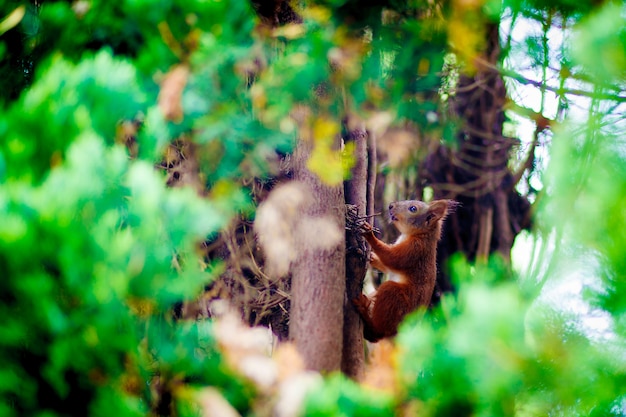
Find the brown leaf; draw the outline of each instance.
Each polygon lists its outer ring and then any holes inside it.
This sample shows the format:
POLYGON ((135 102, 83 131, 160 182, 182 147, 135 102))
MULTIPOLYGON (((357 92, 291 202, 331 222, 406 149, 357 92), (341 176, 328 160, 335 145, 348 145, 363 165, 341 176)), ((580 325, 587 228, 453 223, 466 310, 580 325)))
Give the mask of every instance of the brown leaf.
POLYGON ((258 209, 254 227, 266 259, 267 274, 271 277, 281 277, 288 273, 291 262, 295 259, 296 255, 294 250, 296 237, 295 230, 302 216, 301 208, 310 203, 310 194, 303 184, 293 181, 275 187, 258 209))
POLYGON ((396 375, 396 364, 395 362, 397 353, 393 344, 387 340, 383 340, 371 347, 370 363, 361 382, 365 387, 376 390, 392 393, 400 392, 396 375))
POLYGON ((378 147, 380 152, 385 155, 391 167, 397 168, 405 165, 410 162, 411 158, 419 148, 420 140, 417 131, 407 128, 397 128, 389 128, 378 140, 378 147))
POLYGON ((274 354, 274 357, 278 365, 278 379, 282 382, 300 373, 305 372, 305 367, 304 362, 301 356, 298 352, 293 342, 286 342, 279 345, 274 354))
POLYGON ((169 71, 165 76, 161 83, 161 87, 158 99, 158 105, 166 119, 176 122, 181 122, 183 117, 182 98, 182 94, 187 82, 189 74, 189 68, 187 64, 179 64, 169 71))
POLYGON ((200 407, 200 415, 203 417, 240 417, 240 415, 218 390, 212 387, 206 387, 199 391, 196 396, 196 399, 200 407))

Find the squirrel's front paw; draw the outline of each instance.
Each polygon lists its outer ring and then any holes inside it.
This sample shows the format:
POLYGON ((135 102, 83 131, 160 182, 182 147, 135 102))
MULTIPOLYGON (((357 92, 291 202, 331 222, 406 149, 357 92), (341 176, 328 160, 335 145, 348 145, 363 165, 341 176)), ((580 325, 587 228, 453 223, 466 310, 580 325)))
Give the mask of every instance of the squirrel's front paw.
POLYGON ((373 226, 366 222, 363 222, 360 226, 360 232, 363 234, 367 234, 375 232, 373 226))

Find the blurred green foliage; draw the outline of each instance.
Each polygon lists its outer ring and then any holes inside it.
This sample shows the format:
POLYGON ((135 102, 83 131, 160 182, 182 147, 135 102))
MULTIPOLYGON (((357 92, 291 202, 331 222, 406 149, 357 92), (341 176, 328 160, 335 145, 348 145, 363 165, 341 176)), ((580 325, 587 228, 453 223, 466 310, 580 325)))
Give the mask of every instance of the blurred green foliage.
MULTIPOLYGON (((261 25, 250 3, 243 1, 0 1, 0 227, 0 414, 9 416, 100 415, 193 414, 193 399, 177 388, 179 384, 216 387, 241 415, 253 415, 257 389, 227 366, 208 322, 173 322, 171 304, 195 296, 220 267, 203 263, 196 244, 220 230, 238 213, 250 211, 251 198, 238 179, 275 173, 267 155, 291 151, 296 127, 293 109, 306 105, 317 114, 310 124, 327 133, 337 127, 335 116, 349 109, 367 118, 379 109, 415 123, 423 130, 450 136, 454 126, 427 116, 440 106, 439 91, 449 35, 461 40, 466 26, 446 27, 455 2, 388 2, 383 25, 380 3, 361 7, 354 1, 311 2, 302 10, 303 24, 274 29, 261 25), (201 198, 192 190, 167 188, 163 177, 154 167, 166 146, 184 133, 198 148, 200 171, 210 196, 201 198), (165 81, 174 68, 189 68, 180 90, 181 120, 169 120, 157 103, 165 81), (139 156, 131 159, 119 136, 121 121, 138 121, 139 156), (161 389, 173 395, 169 404, 153 392, 157 376, 161 389)), ((333 375, 308 396, 302 415, 365 416, 402 414, 413 407, 422 415, 533 416, 624 415, 626 364, 623 351, 626 328, 626 233, 626 160, 621 123, 608 118, 612 104, 600 100, 613 84, 625 81, 623 6, 614 3, 520 1, 480 5, 490 20, 507 8, 533 18, 555 9, 578 22, 571 58, 597 86, 584 124, 575 115, 557 130, 545 182, 549 194, 537 205, 542 226, 599 259, 601 284, 588 291, 589 302, 612 317, 611 342, 593 341, 574 321, 506 279, 512 272, 496 259, 483 266, 455 264, 459 293, 445 299, 438 311, 408 319, 397 340, 397 378, 402 388, 392 394, 374 391, 333 375)), ((537 39, 529 39, 526 45, 535 65, 544 65, 537 39)), ((553 257, 566 262, 570 253, 555 251, 553 257)))
POLYGON ((393 397, 388 393, 382 393, 363 388, 353 381, 341 375, 333 375, 327 379, 323 385, 317 387, 308 394, 304 408, 303 416, 310 417, 337 416, 372 417, 393 415, 395 404, 393 397))
POLYGON ((112 59, 110 53, 102 52, 97 55, 86 59, 76 66, 59 57, 53 60, 48 69, 33 87, 23 94, 15 105, 11 107, 2 122, 4 156, 7 166, 6 179, 39 182, 49 170, 51 162, 57 152, 59 158, 76 137, 92 132, 110 143, 115 139, 116 123, 111 124, 111 120, 129 120, 145 107, 146 94, 139 88, 135 68, 126 61, 112 59), (92 111, 97 105, 108 111, 92 111))
MULTIPOLYGON (((215 265, 204 265, 197 244, 226 225, 235 214, 250 204, 238 187, 224 185, 209 201, 189 189, 167 189, 163 177, 154 167, 165 146, 181 132, 196 128, 214 132, 225 120, 205 120, 211 109, 230 103, 221 114, 232 125, 235 118, 268 137, 264 147, 284 146, 285 139, 243 115, 246 78, 233 76, 233 68, 249 57, 254 16, 247 3, 230 4, 219 2, 128 2, 122 3, 92 2, 3 2, 0 14, 5 17, 22 5, 26 11, 21 21, 2 33, 2 99, 4 107, 0 121, 0 263, 3 323, 0 345, 0 414, 5 415, 129 415, 168 414, 190 399, 175 394, 176 381, 217 387, 233 406, 245 415, 254 396, 254 388, 224 364, 209 323, 181 323, 172 321, 172 303, 195 297, 212 278, 215 265), (198 62, 187 101, 197 102, 181 125, 164 120, 156 102, 163 73, 180 60, 198 62), (145 125, 137 137, 141 150, 138 159, 131 160, 119 137, 120 122, 136 119, 145 125), (173 397, 170 405, 163 398, 169 391, 173 397), (180 51, 167 42, 181 42, 180 51), (233 48, 215 48, 224 41, 233 48), (157 382, 160 393, 150 387, 157 382)), ((215 134, 225 146, 221 170, 233 172, 246 156, 240 141, 250 141, 249 131, 236 142, 225 140, 228 131, 215 134)), ((232 178, 210 165, 220 180, 232 178)))
POLYGON ((595 84, 602 87, 614 80, 619 80, 623 82, 626 78, 626 29, 623 4, 609 4, 603 8, 594 12, 585 18, 579 27, 573 52, 574 58, 581 64, 588 68, 595 84))

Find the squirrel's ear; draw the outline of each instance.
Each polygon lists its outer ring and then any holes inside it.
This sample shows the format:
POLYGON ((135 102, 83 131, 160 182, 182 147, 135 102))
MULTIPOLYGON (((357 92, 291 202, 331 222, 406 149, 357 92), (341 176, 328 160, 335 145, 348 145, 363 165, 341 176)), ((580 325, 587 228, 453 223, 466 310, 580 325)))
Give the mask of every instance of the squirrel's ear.
POLYGON ((438 220, 444 217, 448 210, 450 200, 435 200, 430 203, 428 209, 428 219, 430 220, 435 219, 433 220, 438 220))
POLYGON ((446 201, 448 206, 447 209, 447 214, 454 213, 458 207, 459 208, 461 205, 462 204, 458 202, 453 200, 443 200, 446 201))

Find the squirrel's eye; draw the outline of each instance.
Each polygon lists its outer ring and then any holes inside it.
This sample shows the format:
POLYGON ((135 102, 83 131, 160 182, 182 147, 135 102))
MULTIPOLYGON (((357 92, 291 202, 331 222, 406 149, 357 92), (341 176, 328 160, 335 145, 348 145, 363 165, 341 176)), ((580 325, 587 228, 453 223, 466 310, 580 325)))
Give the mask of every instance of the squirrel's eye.
POLYGON ((415 206, 410 206, 409 209, 409 211, 413 213, 417 212, 417 207, 415 206))

